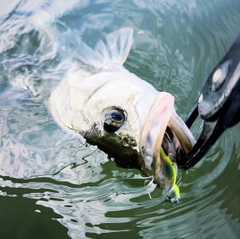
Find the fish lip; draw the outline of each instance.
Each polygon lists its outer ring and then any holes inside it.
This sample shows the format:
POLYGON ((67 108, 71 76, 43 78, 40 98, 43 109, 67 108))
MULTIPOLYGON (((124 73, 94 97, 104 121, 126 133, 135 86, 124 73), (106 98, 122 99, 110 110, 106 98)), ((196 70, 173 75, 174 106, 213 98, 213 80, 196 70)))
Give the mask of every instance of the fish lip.
POLYGON ((157 174, 155 173, 161 169, 153 168, 157 165, 161 167, 160 149, 162 146, 166 154, 170 157, 172 161, 175 161, 176 149, 180 148, 186 153, 188 153, 196 142, 190 131, 183 121, 176 113, 174 107, 174 97, 170 94, 166 92, 160 92, 156 97, 149 111, 149 113, 143 126, 141 133, 139 147, 144 160, 142 169, 149 174, 157 174), (167 140, 167 134, 169 133, 173 134, 171 140, 167 140))
POLYGON ((160 154, 160 150, 165 133, 172 114, 174 110, 174 97, 170 94, 166 92, 159 92, 154 101, 149 111, 148 115, 144 124, 141 132, 139 145, 141 154, 142 154, 144 162, 142 167, 146 174, 156 174, 156 168, 152 165, 159 165, 159 168, 161 163, 160 154))

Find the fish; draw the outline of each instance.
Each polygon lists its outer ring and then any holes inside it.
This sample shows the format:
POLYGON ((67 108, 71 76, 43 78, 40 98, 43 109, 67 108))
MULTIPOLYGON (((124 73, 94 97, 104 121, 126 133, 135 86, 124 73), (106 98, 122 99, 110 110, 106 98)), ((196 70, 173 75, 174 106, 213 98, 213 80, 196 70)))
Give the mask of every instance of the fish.
POLYGON ((79 57, 77 67, 65 76, 52 92, 49 101, 49 109, 54 121, 59 125, 61 129, 83 139, 88 144, 95 145, 107 154, 109 158, 113 158, 118 164, 124 167, 139 169, 144 175, 152 177, 155 184, 169 195, 173 194, 171 199, 178 201, 180 197, 180 192, 176 182, 177 175, 176 156, 176 150, 181 148, 187 155, 196 142, 193 135, 180 117, 176 112, 174 105, 175 100, 174 96, 167 92, 162 92, 157 90, 149 83, 141 79, 136 75, 128 71, 123 65, 127 59, 133 43, 133 28, 126 27, 107 34, 104 40, 100 39, 93 49, 81 40, 79 43, 79 57))

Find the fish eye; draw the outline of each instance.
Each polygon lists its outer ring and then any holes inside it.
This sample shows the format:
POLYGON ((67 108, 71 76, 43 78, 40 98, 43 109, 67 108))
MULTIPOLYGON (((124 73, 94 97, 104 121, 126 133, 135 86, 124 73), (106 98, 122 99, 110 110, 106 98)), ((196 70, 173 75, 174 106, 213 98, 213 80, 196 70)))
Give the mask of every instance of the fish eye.
POLYGON ((122 122, 124 119, 124 114, 123 116, 122 112, 116 111, 114 112, 112 112, 111 115, 112 120, 118 122, 122 122))
POLYGON ((124 111, 122 109, 115 107, 111 107, 105 110, 104 119, 104 129, 108 132, 113 133, 119 129, 122 126, 126 119, 126 115, 124 111))

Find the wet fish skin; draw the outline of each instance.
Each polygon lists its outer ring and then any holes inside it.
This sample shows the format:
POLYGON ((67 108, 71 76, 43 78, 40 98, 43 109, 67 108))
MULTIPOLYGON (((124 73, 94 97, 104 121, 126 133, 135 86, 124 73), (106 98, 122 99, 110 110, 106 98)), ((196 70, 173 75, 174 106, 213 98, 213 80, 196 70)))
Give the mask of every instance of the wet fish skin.
POLYGON ((172 177, 167 174, 165 170, 169 163, 170 158, 163 152, 162 145, 167 127, 171 130, 177 144, 181 148, 185 151, 189 151, 195 142, 194 138, 179 116, 176 113, 174 107, 174 98, 171 94, 164 92, 159 92, 151 85, 125 69, 123 65, 127 58, 133 42, 133 30, 130 28, 123 28, 107 35, 105 44, 101 39, 96 45, 94 50, 81 41, 80 46, 79 60, 81 64, 76 64, 66 77, 54 90, 51 95, 49 102, 49 109, 54 119, 62 129, 78 137, 81 136, 89 143, 97 146, 111 157, 115 159, 120 165, 127 167, 134 167, 140 169, 145 175, 152 176, 157 185, 167 191, 174 189, 177 196, 176 176, 176 172, 171 166, 172 177))

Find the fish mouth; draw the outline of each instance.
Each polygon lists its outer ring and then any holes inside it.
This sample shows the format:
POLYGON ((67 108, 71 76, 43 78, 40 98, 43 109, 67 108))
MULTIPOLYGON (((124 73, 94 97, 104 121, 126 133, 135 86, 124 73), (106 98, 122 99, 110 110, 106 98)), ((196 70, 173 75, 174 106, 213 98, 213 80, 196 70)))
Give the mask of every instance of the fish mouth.
POLYGON ((179 148, 183 150, 187 154, 192 148, 196 142, 192 134, 181 118, 176 114, 174 107, 174 97, 170 94, 166 92, 160 92, 156 97, 150 109, 149 113, 145 122, 142 129, 140 139, 140 151, 143 157, 144 163, 144 167, 143 169, 147 174, 156 175, 156 178, 161 168, 161 159, 160 152, 161 146, 164 150, 164 151, 170 158, 173 162, 175 161, 176 149, 179 148))

